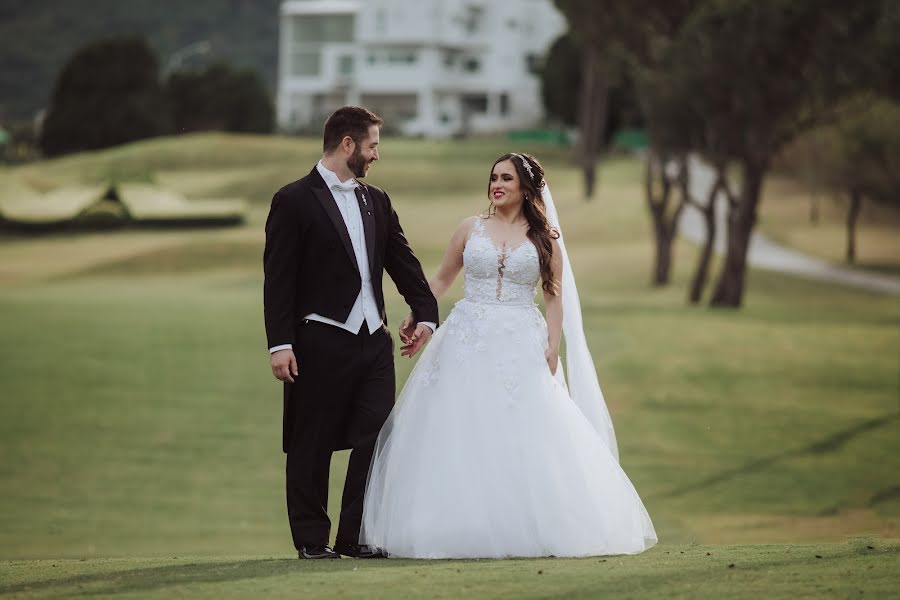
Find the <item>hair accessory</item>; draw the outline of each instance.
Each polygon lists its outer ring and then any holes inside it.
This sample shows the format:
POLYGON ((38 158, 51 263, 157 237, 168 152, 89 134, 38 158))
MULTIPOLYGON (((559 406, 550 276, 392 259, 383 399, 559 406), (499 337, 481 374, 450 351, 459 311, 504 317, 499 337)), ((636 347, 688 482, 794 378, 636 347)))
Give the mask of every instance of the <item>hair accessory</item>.
POLYGON ((530 163, 526 158, 526 157, 520 154, 516 153, 511 153, 515 156, 519 157, 522 162, 523 166, 527 171, 532 181, 532 183, 534 179, 534 175, 530 163))

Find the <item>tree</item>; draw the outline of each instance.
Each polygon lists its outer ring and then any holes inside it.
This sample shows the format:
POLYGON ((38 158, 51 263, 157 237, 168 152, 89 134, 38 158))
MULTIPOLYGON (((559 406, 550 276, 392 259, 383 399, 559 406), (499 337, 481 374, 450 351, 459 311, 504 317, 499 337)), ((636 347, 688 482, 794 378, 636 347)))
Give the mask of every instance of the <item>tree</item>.
POLYGON ((836 102, 859 88, 864 65, 871 57, 871 49, 864 41, 871 39, 878 15, 878 4, 811 0, 711 0, 702 4, 686 23, 674 49, 683 83, 696 92, 691 97, 692 112, 703 117, 702 151, 724 165, 734 162, 740 170, 740 187, 729 213, 726 255, 711 302, 712 306, 739 307, 743 298, 748 246, 755 224, 764 179, 774 155, 799 134, 833 118, 836 102))
POLYGON ((822 173, 826 184, 832 189, 846 193, 850 201, 846 221, 847 234, 845 255, 847 263, 854 263, 856 259, 857 223, 864 199, 884 204, 892 204, 900 209, 900 104, 887 99, 865 96, 854 101, 836 125, 816 134, 828 151, 823 158, 822 173))
POLYGON ((581 48, 571 33, 568 32, 561 36, 553 43, 548 51, 546 60, 541 71, 541 88, 543 104, 549 115, 561 121, 564 125, 573 126, 578 123, 577 106, 577 99, 581 83, 583 57, 581 48))
POLYGON ((52 156, 76 151, 99 149, 162 134, 166 130, 167 112, 161 87, 158 81, 158 64, 155 56, 145 41, 137 37, 115 37, 91 43, 77 51, 63 69, 57 81, 42 130, 40 145, 45 155, 52 156))
POLYGON ((207 130, 266 133, 271 132, 274 124, 274 109, 270 98, 259 76, 253 70, 236 70, 226 64, 216 64, 200 71, 187 71, 172 73, 165 87, 172 113, 173 128, 176 133, 207 130))
MULTIPOLYGON (((597 120, 591 116, 605 113, 611 101, 608 82, 612 79, 617 66, 628 75, 629 86, 633 86, 642 110, 642 122, 647 128, 650 141, 645 184, 647 204, 652 219, 656 250, 652 281, 655 286, 669 283, 672 258, 672 243, 676 234, 677 223, 685 200, 682 175, 672 175, 667 166, 673 161, 684 166, 684 157, 674 157, 669 149, 661 149, 658 144, 659 136, 654 133, 656 126, 645 101, 648 92, 660 89, 655 79, 666 75, 662 66, 672 39, 697 2, 693 0, 671 0, 664 2, 649 0, 556 0, 556 5, 566 17, 571 30, 582 46, 592 48, 595 56, 605 57, 605 63, 600 61, 599 77, 608 84, 604 90, 583 88, 579 91, 580 111, 579 127, 583 138, 597 126, 597 120), (671 193, 674 188, 682 189, 681 201, 674 200, 671 193)), ((585 146, 579 149, 587 190, 593 190, 597 148, 585 146)), ((587 74, 598 67, 587 65, 582 70, 587 74)))
POLYGON ((585 182, 585 194, 587 198, 593 197, 596 181, 596 166, 604 137, 608 111, 611 59, 615 52, 614 39, 610 34, 615 25, 615 19, 601 10, 604 3, 596 3, 591 0, 555 0, 556 6, 566 17, 576 40, 581 48, 581 71, 578 91, 577 120, 580 136, 577 151, 585 182))
POLYGON ((687 155, 691 148, 691 128, 686 120, 689 94, 678 75, 673 72, 671 49, 685 22, 698 3, 693 0, 672 0, 662 3, 651 0, 633 0, 629 2, 602 1, 604 10, 615 16, 615 26, 611 28, 632 72, 649 140, 645 180, 645 197, 653 228, 655 249, 651 283, 656 286, 668 285, 670 278, 674 241, 683 209, 690 200, 687 167, 687 155))

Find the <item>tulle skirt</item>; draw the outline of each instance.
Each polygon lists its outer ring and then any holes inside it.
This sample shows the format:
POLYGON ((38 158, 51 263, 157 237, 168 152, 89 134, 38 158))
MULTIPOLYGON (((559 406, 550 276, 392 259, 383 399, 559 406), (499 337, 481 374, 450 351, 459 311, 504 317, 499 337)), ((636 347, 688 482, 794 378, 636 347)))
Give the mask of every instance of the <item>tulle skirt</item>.
POLYGON ((504 305, 461 300, 422 353, 378 439, 367 486, 360 542, 384 548, 390 556, 417 558, 466 558, 606 555, 641 552, 657 542, 653 525, 636 491, 607 446, 569 397, 560 370, 555 378, 546 364, 547 327, 536 305, 504 305))

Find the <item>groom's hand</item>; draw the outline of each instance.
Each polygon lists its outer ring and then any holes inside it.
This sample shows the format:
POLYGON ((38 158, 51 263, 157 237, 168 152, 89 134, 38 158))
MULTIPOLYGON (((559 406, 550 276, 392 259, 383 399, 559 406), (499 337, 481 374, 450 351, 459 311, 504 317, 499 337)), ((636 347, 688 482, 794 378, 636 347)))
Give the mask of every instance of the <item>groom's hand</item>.
POLYGON ((399 328, 399 337, 404 344, 409 344, 413 335, 415 334, 416 324, 413 314, 411 313, 401 321, 399 328))
POLYGON ((292 349, 283 349, 275 352, 271 354, 271 366, 273 374, 278 380, 285 382, 294 383, 294 376, 299 375, 297 362, 294 353, 292 349))
MULTIPOLYGON (((426 325, 419 323, 415 328, 411 335, 404 339, 405 345, 401 347, 401 356, 413 357, 425 344, 430 338, 432 334, 431 328, 426 325)), ((403 338, 403 333, 401 329, 401 338, 403 338)))

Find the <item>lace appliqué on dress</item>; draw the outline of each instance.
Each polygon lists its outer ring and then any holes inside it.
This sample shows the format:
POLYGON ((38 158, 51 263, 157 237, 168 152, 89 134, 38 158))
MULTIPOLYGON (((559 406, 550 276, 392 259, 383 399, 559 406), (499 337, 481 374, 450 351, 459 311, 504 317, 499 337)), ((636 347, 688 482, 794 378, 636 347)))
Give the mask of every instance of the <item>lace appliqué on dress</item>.
MULTIPOLYGON (((536 286, 540 276, 537 250, 528 238, 512 249, 504 245, 498 247, 484 229, 483 219, 478 218, 466 243, 463 254, 465 271, 465 298, 457 303, 442 326, 442 334, 452 339, 454 363, 465 368, 486 360, 493 362, 496 366, 498 379, 507 393, 506 403, 511 403, 519 389, 519 379, 516 375, 522 367, 514 356, 496 356, 486 357, 488 336, 501 335, 516 347, 540 349, 546 346, 546 325, 534 301, 536 286), (498 319, 495 310, 515 310, 518 315, 510 319, 498 319), (501 333, 496 330, 503 322, 501 333), (536 340, 535 335, 543 337, 536 340)), ((438 360, 424 366, 421 379, 429 388, 439 381, 441 368, 438 360)))
POLYGON ((536 285, 540 277, 537 250, 528 238, 514 248, 510 248, 505 245, 498 246, 485 231, 482 218, 477 218, 463 253, 465 268, 465 298, 475 302, 485 302, 519 304, 533 304, 536 285))

